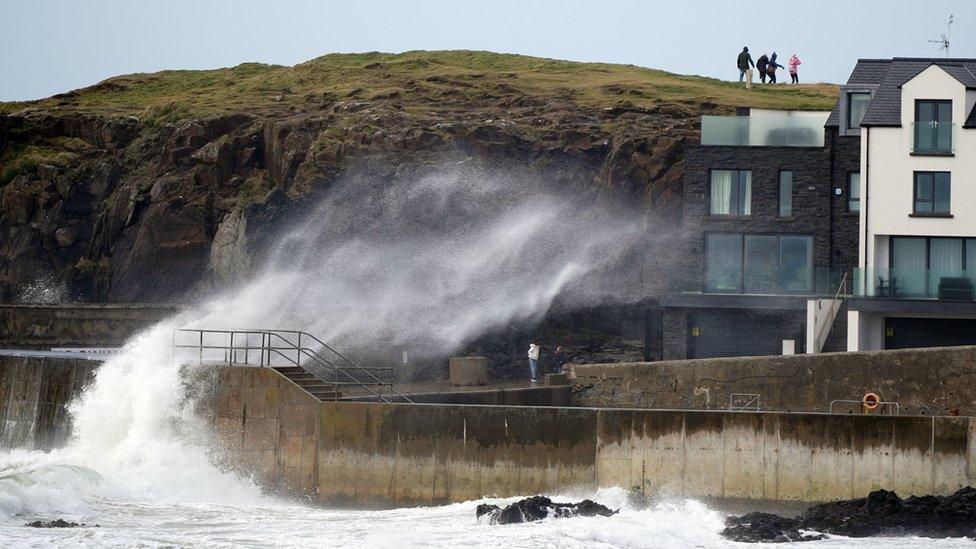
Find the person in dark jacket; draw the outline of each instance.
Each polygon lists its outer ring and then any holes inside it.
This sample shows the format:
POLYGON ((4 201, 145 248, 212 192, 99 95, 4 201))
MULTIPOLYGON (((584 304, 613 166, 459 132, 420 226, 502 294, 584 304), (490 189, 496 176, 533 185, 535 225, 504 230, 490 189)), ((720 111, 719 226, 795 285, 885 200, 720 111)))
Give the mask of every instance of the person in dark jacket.
POLYGON ((562 373, 562 369, 565 362, 565 355, 561 346, 557 346, 552 356, 551 361, 551 369, 552 373, 562 373))
POLYGON ((762 83, 766 82, 767 71, 769 60, 768 56, 764 53, 755 61, 755 66, 759 74, 760 79, 762 83))
POLYGON ((739 54, 737 58, 737 66, 740 71, 739 81, 742 82, 747 70, 755 66, 747 47, 743 47, 743 50, 739 54))
POLYGON ((777 63, 777 53, 774 51, 769 60, 767 71, 771 85, 777 83, 775 72, 777 68, 785 68, 785 67, 777 63))

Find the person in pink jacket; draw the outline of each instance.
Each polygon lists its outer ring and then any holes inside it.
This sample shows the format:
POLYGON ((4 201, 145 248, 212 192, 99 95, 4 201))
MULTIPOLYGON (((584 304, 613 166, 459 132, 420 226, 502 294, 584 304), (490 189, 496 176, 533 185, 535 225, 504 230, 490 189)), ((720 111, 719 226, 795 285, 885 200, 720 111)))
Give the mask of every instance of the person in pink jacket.
POLYGON ((793 54, 788 61, 788 71, 791 77, 791 83, 799 84, 797 68, 801 63, 799 59, 796 54, 793 54))

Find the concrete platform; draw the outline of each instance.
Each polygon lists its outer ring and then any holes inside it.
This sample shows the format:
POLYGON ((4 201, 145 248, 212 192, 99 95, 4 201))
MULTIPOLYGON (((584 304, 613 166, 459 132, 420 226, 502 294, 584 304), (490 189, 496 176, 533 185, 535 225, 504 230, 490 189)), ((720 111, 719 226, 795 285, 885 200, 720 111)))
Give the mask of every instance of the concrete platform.
MULTIPOLYGON (((418 403, 519 405, 532 406, 564 406, 569 404, 570 384, 548 386, 538 383, 534 384, 527 380, 491 381, 485 385, 475 386, 453 386, 450 380, 440 380, 399 384, 393 386, 397 391, 418 403)), ((369 392, 362 387, 344 386, 341 401, 358 401, 369 400, 369 392)))

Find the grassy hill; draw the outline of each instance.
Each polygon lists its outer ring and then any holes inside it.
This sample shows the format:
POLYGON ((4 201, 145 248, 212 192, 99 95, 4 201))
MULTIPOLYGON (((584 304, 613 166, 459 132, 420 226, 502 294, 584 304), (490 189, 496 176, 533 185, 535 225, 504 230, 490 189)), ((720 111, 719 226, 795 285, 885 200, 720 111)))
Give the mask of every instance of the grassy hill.
POLYGON ((37 101, 0 103, 0 113, 11 113, 25 108, 129 116, 166 120, 234 112, 270 115, 315 109, 325 101, 347 98, 375 101, 397 101, 406 111, 483 103, 514 92, 530 98, 560 97, 582 108, 606 108, 625 102, 642 107, 664 103, 693 105, 696 111, 705 103, 710 110, 723 111, 739 106, 800 109, 831 109, 838 95, 837 85, 820 84, 760 86, 748 91, 739 83, 694 76, 686 76, 629 65, 572 62, 508 54, 473 51, 413 51, 400 54, 373 53, 351 54, 329 54, 292 67, 251 63, 215 70, 178 70, 118 76, 89 87, 37 101))

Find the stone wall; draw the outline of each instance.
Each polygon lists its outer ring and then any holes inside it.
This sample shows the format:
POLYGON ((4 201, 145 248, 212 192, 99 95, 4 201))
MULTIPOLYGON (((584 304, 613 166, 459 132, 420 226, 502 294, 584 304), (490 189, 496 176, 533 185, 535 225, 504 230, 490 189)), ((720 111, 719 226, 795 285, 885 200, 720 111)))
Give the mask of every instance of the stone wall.
POLYGON ((70 420, 66 406, 91 380, 100 362, 85 360, 0 356, 0 448, 18 447, 31 449, 48 450, 63 445, 70 432, 70 420))
POLYGON ((178 312, 180 307, 175 305, 115 304, 79 304, 42 305, 36 304, 0 304, 0 347, 32 348, 69 346, 102 347, 120 346, 132 335, 178 312))
MULTIPOLYGON (((943 348, 759 357, 750 357, 634 363, 571 365, 576 377, 573 393, 574 403, 587 406, 674 409, 727 409, 732 393, 759 394, 762 410, 825 412, 833 399, 860 400, 866 392, 875 392, 885 400, 899 403, 902 413, 923 414, 958 412, 963 415, 976 415, 976 347, 943 348)), ((858 409, 856 405, 842 405, 844 410, 858 409)))

